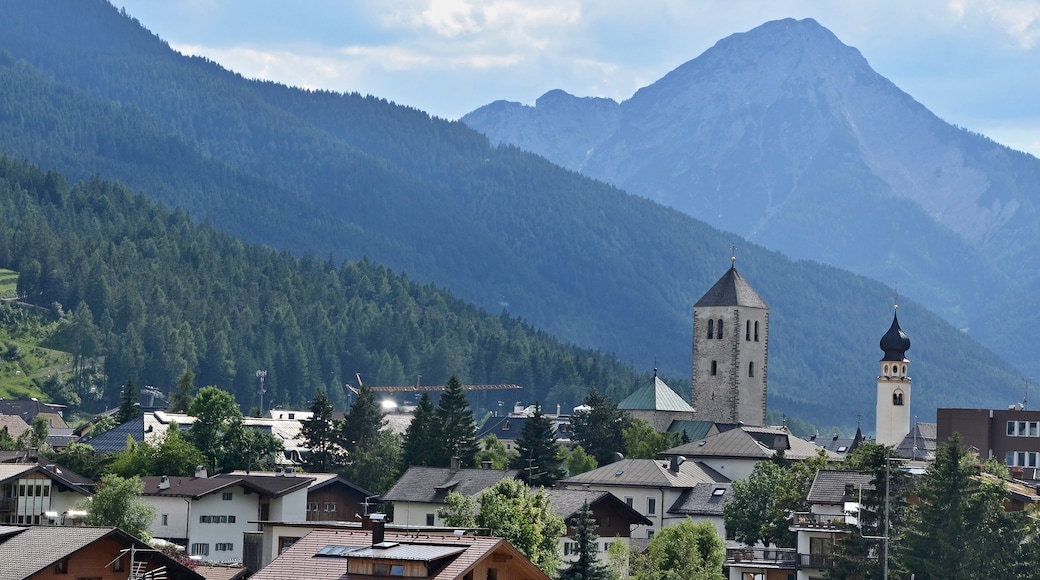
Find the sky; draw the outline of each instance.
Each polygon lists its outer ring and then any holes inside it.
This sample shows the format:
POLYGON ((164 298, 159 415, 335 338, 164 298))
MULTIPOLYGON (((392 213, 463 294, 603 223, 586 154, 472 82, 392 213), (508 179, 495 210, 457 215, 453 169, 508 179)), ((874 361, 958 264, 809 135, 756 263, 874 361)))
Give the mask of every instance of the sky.
POLYGON ((779 18, 814 18, 846 44, 859 49, 871 66, 945 121, 985 135, 1008 146, 1040 156, 1040 0, 505 0, 111 0, 181 53, 204 56, 247 77, 264 79, 304 88, 370 94, 451 120, 498 99, 530 104, 547 91, 560 88, 574 95, 610 97, 620 102, 706 50, 722 38, 779 18))

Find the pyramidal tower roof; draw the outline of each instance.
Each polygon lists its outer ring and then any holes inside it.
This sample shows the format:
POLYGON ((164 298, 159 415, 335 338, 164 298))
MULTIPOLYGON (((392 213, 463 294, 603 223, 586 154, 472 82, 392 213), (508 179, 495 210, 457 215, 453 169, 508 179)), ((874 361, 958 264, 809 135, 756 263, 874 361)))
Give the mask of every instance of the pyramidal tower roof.
POLYGON ((754 308, 767 309, 767 304, 741 275, 733 265, 705 294, 695 305, 695 307, 728 306, 741 306, 754 308))
POLYGON ((646 410, 667 411, 694 412, 693 408, 688 403, 657 376, 655 368, 654 381, 635 391, 618 404, 618 408, 624 410, 646 410))

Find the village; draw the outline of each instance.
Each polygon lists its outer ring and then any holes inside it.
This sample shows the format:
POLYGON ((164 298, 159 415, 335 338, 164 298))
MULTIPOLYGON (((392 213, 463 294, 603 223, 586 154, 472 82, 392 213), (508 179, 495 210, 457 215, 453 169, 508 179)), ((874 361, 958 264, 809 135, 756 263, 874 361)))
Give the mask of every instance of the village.
MULTIPOLYGON (((98 483, 44 457, 35 449, 0 451, 0 577, 48 577, 68 573, 78 577, 187 578, 339 578, 348 575, 504 580, 555 577, 521 548, 475 524, 472 501, 490 503, 488 490, 518 485, 548 502, 545 507, 564 523, 549 537, 552 567, 561 570, 591 556, 599 567, 623 578, 636 574, 623 568, 667 529, 694 523, 712 531, 722 549, 719 573, 733 580, 833 578, 848 561, 850 533, 868 541, 858 574, 871 567, 889 574, 889 540, 901 532, 892 528, 892 506, 913 500, 893 482, 926 475, 943 445, 952 439, 975 454, 976 464, 1004 466, 1001 504, 1006 512, 1027 512, 1039 501, 1040 413, 1015 406, 1005 409, 939 409, 937 423, 911 423, 910 341, 894 312, 890 329, 880 338, 875 435, 795 437, 786 427, 765 425, 770 324, 769 307, 733 265, 695 304, 692 387, 688 401, 657 377, 616 404, 616 412, 683 443, 658 451, 651 459, 626 458, 620 451, 594 469, 547 477, 548 466, 502 467, 489 460, 470 466, 457 455, 446 466, 410 465, 385 493, 375 493, 338 473, 303 470, 320 451, 309 447, 305 426, 315 424, 314 411, 277 409, 243 420, 243 427, 267 433, 283 443, 271 470, 239 469, 211 474, 200 464, 192 475, 144 474, 136 501, 149 507, 148 543, 124 529, 87 526, 98 483), (804 493, 793 502, 804 509, 784 511, 770 537, 763 521, 740 522, 740 517, 766 513, 732 507, 764 493, 748 486, 779 466, 801 474, 804 493), (873 472, 859 456, 854 470, 844 464, 866 448, 873 449, 873 472)), ((119 453, 134 445, 159 446, 171 431, 187 432, 198 419, 187 413, 144 407, 139 415, 102 433, 74 432, 62 422, 61 407, 36 401, 0 400, 0 430, 23 442, 36 424, 48 426, 44 446, 57 450, 88 444, 93 454, 119 453)), ((572 437, 593 410, 587 406, 544 414, 537 405, 521 405, 488 420, 476 431, 474 444, 493 439, 509 453, 524 447, 528 424, 548 426, 550 443, 566 449, 576 445, 572 437)), ((392 408, 380 425, 408 436, 417 410, 392 408)), ((977 478, 997 479, 979 468, 977 478)))

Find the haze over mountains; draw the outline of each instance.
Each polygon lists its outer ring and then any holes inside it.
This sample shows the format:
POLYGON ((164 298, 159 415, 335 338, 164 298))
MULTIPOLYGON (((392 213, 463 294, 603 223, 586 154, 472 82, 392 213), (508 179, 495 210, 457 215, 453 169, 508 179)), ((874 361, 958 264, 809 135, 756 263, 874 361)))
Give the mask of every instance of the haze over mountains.
POLYGON ((579 98, 558 90, 547 93, 532 107, 501 101, 484 106, 461 119, 499 143, 509 143, 542 155, 563 166, 659 202, 792 257, 818 260, 881 280, 920 301, 1016 364, 1026 374, 1037 376, 1040 366, 1033 347, 1040 338, 1035 291, 1040 253, 1040 160, 1000 145, 967 130, 948 125, 872 69, 857 49, 846 46, 815 20, 786 20, 767 23, 746 33, 732 35, 620 104, 608 99, 579 98))
MULTIPOLYGON (((504 310, 564 340, 609 352, 644 370, 656 364, 669 376, 689 377, 692 305, 729 266, 730 244, 737 244, 737 266, 772 308, 769 378, 769 407, 820 422, 854 424, 859 411, 866 426, 872 425, 879 339, 891 321, 892 287, 818 263, 789 259, 682 214, 566 170, 513 147, 495 147, 472 129, 376 98, 299 90, 245 79, 206 60, 180 56, 132 19, 101 0, 4 3, 0 36, 0 149, 80 180, 96 175, 120 181, 235 236, 298 254, 308 253, 337 260, 367 258, 442 288, 495 314, 504 310)), ((819 122, 812 158, 803 172, 778 164, 767 174, 735 157, 719 156, 717 178, 744 179, 748 196, 773 175, 793 193, 780 209, 809 237, 825 218, 787 207, 820 205, 838 185, 859 184, 856 214, 865 221, 825 247, 859 246, 869 256, 908 260, 904 250, 928 238, 924 212, 899 203, 853 154, 854 148, 819 122), (810 188, 805 174, 818 177, 810 188)), ((1022 398, 1016 372, 999 357, 916 304, 906 302, 899 318, 913 341, 915 415, 926 421, 938 406, 1001 406, 1022 398)), ((606 111, 620 109, 606 101, 585 102, 554 94, 575 109, 573 130, 588 126, 599 133, 583 137, 584 146, 610 142, 631 122, 619 114, 614 128, 606 111)), ((973 248, 947 232, 945 248, 962 247, 965 265, 937 263, 927 280, 940 289, 940 274, 977 280, 977 288, 998 287, 1010 276, 967 267, 973 248)), ((523 398, 548 405, 576 403, 536 385, 528 385, 523 398)), ((808 121, 823 116, 790 103, 808 121)), ((772 215, 745 198, 743 205, 763 216, 772 215)), ((402 370, 407 377, 426 372, 414 364, 402 370)), ((654 111, 643 112, 647 141, 654 111)), ((621 394, 630 385, 597 385, 621 394)), ((773 118, 769 136, 785 136, 773 118)), ((744 74, 752 79, 756 63, 747 61, 744 74)), ((619 137, 618 153, 635 148, 619 137)), ((807 147, 792 141, 789 156, 807 147)), ((490 382, 516 382, 504 376, 486 378, 490 382)), ((664 116, 653 121, 659 127, 670 127, 664 116)), ((740 116, 717 124, 737 126, 740 116)), ((671 386, 688 394, 689 383, 671 386)))

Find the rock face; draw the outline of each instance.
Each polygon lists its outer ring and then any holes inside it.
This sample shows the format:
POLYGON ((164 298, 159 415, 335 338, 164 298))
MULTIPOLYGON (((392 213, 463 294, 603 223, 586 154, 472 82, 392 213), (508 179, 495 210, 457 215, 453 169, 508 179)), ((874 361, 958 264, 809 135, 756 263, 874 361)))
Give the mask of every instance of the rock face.
POLYGON ((1021 291, 1035 282, 1040 259, 1040 218, 1037 214, 1040 161, 942 121, 873 69, 856 49, 845 45, 815 20, 785 20, 770 22, 746 33, 732 35, 612 109, 600 99, 580 99, 553 90, 532 107, 497 102, 463 117, 463 121, 496 141, 514 144, 561 164, 676 209, 791 256, 825 262, 898 285, 899 291, 921 301, 958 326, 977 328, 976 336, 1020 365, 1028 356, 1006 338, 1014 322, 992 323, 1000 303, 1014 301, 1021 312, 1021 291))

